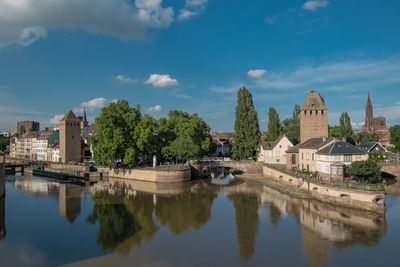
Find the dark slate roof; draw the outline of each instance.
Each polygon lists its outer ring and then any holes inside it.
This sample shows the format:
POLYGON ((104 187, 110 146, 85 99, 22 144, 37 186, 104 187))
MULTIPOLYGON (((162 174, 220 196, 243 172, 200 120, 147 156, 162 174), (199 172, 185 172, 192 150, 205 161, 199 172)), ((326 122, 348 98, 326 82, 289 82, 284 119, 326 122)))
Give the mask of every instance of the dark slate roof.
POLYGON ((367 154, 366 152, 349 143, 342 141, 338 141, 328 146, 317 152, 318 155, 363 155, 367 154))
POLYGON ((386 149, 383 145, 378 142, 368 142, 364 143, 358 146, 361 150, 369 152, 377 145, 381 147, 382 149, 386 150, 386 149))
POLYGON ((334 138, 332 137, 326 138, 320 137, 322 138, 311 138, 304 142, 299 145, 299 148, 306 148, 313 149, 317 149, 333 140, 334 138))
POLYGON ((94 123, 88 127, 84 127, 81 131, 81 135, 84 139, 85 138, 89 136, 92 136, 97 135, 98 131, 97 125, 94 123))
POLYGON ((299 145, 301 144, 298 144, 290 148, 285 152, 287 153, 299 153, 299 145))

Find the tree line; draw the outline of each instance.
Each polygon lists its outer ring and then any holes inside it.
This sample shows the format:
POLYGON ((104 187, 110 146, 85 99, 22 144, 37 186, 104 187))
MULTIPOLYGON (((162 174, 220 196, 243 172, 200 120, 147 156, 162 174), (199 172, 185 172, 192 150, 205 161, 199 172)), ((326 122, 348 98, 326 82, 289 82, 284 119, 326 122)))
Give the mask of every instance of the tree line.
POLYGON ((139 104, 134 108, 130 107, 127 100, 121 100, 111 103, 102 109, 100 114, 95 120, 98 130, 98 134, 90 138, 89 142, 94 146, 94 159, 96 163, 104 165, 111 164, 122 164, 131 167, 151 162, 154 155, 161 161, 186 161, 191 158, 198 158, 209 156, 214 148, 212 142, 209 125, 201 118, 196 114, 192 114, 182 111, 174 110, 170 111, 167 118, 161 118, 157 120, 150 115, 146 114, 142 115, 139 104))

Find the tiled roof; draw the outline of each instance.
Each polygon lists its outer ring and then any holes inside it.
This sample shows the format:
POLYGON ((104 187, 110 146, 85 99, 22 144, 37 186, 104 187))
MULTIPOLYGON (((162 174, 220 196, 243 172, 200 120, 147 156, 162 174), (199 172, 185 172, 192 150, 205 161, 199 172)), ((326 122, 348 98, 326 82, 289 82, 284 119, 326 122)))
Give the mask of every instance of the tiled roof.
POLYGON ((277 142, 262 142, 261 145, 264 151, 265 150, 271 150, 279 143, 277 142))
POLYGON ((330 142, 335 139, 332 137, 326 138, 320 137, 322 138, 311 138, 304 142, 299 145, 299 148, 306 148, 313 149, 317 149, 326 144, 330 142))
POLYGON ((73 110, 69 110, 60 121, 64 121, 69 120, 79 121, 79 120, 76 116, 72 111, 73 110))
POLYGON ((310 91, 307 95, 306 98, 303 103, 302 106, 301 110, 324 110, 328 109, 326 107, 323 99, 319 93, 314 91, 310 91))
POLYGON ((338 141, 328 146, 317 152, 318 155, 363 155, 367 154, 366 152, 349 143, 342 141, 338 141))
POLYGON ((299 153, 299 148, 300 144, 298 144, 290 148, 285 152, 287 153, 299 153))

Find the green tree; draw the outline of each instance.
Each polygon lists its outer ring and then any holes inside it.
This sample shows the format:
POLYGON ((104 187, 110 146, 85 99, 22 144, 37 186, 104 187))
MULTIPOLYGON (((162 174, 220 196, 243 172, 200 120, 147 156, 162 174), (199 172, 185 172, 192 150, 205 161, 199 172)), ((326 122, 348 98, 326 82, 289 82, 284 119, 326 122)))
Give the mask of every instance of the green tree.
POLYGON ((363 181, 368 182, 379 181, 381 177, 380 168, 377 164, 377 163, 370 160, 366 160, 368 161, 357 161, 352 163, 350 169, 349 167, 348 172, 356 180, 360 179, 363 181))
POLYGON ((9 153, 10 138, 8 138, 0 136, 0 150, 6 153, 9 153))
POLYGON ((360 144, 368 142, 377 142, 379 141, 379 137, 377 133, 372 133, 372 134, 367 132, 361 131, 363 132, 359 132, 355 137, 355 142, 356 140, 358 144, 360 144))
POLYGON ((400 125, 396 125, 390 128, 391 141, 391 144, 395 145, 395 147, 398 151, 400 148, 400 125))
POLYGON ((279 115, 273 107, 270 107, 269 110, 268 114, 269 120, 268 124, 267 141, 273 142, 277 140, 279 137, 281 133, 281 126, 279 118, 279 115))
POLYGON ((237 96, 236 116, 234 128, 234 134, 232 148, 232 156, 235 160, 248 159, 250 158, 255 159, 256 157, 260 140, 260 135, 258 119, 257 113, 254 107, 251 93, 249 92, 247 88, 243 87, 239 89, 237 96))
POLYGON ((134 138, 136 142, 137 147, 141 154, 142 158, 146 158, 146 156, 151 156, 155 155, 159 157, 161 154, 161 150, 160 148, 161 144, 157 135, 158 123, 151 115, 145 114, 142 118, 139 123, 135 129, 134 134, 134 138))
POLYGON ((168 120, 160 120, 159 125, 160 138, 165 145, 162 149, 162 155, 166 158, 171 159, 175 158, 176 159, 187 160, 190 158, 199 158, 210 155, 212 146, 211 141, 210 128, 206 122, 196 114, 191 115, 186 112, 175 110, 170 111, 168 120))
POLYGON ((283 132, 291 142, 295 145, 299 143, 300 141, 300 106, 296 104, 294 108, 293 114, 292 118, 285 119, 282 123, 282 130, 283 132))
POLYGON ((21 126, 19 130, 20 135, 26 134, 25 133, 26 131, 25 126, 21 126))
POLYGON ((330 137, 334 137, 341 138, 342 136, 341 127, 339 126, 330 126, 329 124, 329 130, 328 128, 329 134, 328 132, 329 136, 330 137))
POLYGON ((131 108, 127 100, 118 100, 116 103, 112 102, 106 107, 102 108, 101 113, 95 120, 98 129, 98 133, 95 139, 95 143, 94 156, 96 163, 105 165, 111 162, 121 162, 130 166, 134 165, 138 162, 139 156, 139 150, 135 141, 134 132, 139 123, 141 118, 139 105, 135 108, 131 108))
POLYGON ((351 120, 347 112, 343 112, 341 115, 340 120, 340 124, 341 136, 339 137, 349 137, 353 135, 353 131, 351 123, 351 120))

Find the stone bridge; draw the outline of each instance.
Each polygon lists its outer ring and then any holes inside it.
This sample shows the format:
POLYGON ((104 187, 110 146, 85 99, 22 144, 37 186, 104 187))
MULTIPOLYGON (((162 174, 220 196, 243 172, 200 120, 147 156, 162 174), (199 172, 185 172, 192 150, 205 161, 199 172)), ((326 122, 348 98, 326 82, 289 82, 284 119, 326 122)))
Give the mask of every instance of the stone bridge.
POLYGON ((192 168, 192 175, 195 177, 206 177, 210 176, 213 170, 223 168, 227 168, 231 170, 241 172, 246 175, 263 175, 263 164, 252 161, 228 161, 206 160, 199 160, 197 161, 193 160, 189 163, 192 168))

